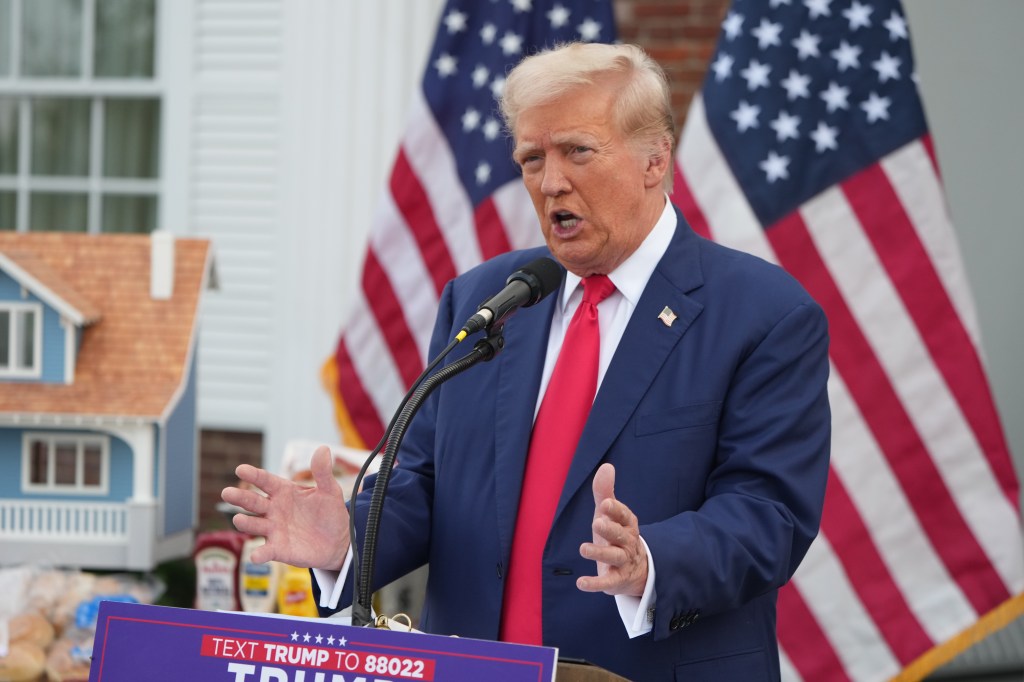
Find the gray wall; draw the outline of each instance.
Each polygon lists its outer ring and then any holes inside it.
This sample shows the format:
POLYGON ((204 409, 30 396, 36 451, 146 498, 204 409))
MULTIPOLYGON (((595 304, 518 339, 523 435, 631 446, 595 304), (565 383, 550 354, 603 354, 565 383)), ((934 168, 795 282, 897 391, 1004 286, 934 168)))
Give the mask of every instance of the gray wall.
POLYGON ((1020 32, 1024 25, 1024 1, 1015 0, 903 0, 916 55, 921 90, 947 191, 947 196, 978 311, 991 384, 1019 474, 1024 474, 1024 422, 1024 364, 1018 356, 1024 336, 1024 181, 1024 132, 1020 129, 1024 107, 1024 41, 1020 32))
MULTIPOLYGON (((1024 473, 1024 364, 1018 356, 1024 335, 1024 201, 1024 134, 1020 128, 1024 106, 1024 42, 1020 33, 1024 25, 1024 0, 903 0, 916 53, 921 90, 947 190, 947 196, 978 311, 990 381, 1020 478, 1024 473)), ((967 651, 933 677, 946 682, 976 680, 984 674, 1000 670, 1014 671, 1005 676, 984 676, 993 682, 1020 678, 1024 662, 1024 619, 967 651)))

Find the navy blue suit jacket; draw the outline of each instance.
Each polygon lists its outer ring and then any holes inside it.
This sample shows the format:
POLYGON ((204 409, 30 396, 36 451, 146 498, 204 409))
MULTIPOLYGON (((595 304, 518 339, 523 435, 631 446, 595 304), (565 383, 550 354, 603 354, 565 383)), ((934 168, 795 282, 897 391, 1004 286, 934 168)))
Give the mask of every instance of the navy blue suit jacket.
MULTIPOLYGON (((778 680, 779 668, 775 631, 776 592, 793 573, 818 529, 828 468, 830 417, 827 395, 827 325, 822 311, 797 282, 778 267, 698 237, 678 213, 676 234, 640 299, 600 387, 565 483, 543 558, 543 627, 545 644, 558 647, 562 656, 583 658, 633 680, 778 680), (616 465, 615 494, 636 514, 656 567, 656 606, 651 634, 629 640, 612 596, 579 592, 576 577, 597 572, 594 563, 579 557, 579 544, 591 540, 593 474, 603 461, 616 465), (678 316, 670 326, 658 318, 666 306, 678 316)), ((441 634, 496 640, 523 472, 556 294, 515 314, 506 324, 504 352, 447 382, 428 399, 409 427, 388 489, 376 558, 376 588, 427 562, 430 566, 422 629, 441 634)), ((486 298, 502 288, 509 273, 548 251, 542 248, 504 254, 451 281, 443 291, 430 351, 434 358, 486 298)), ((368 498, 365 494, 357 514, 357 528, 363 528, 368 498)))

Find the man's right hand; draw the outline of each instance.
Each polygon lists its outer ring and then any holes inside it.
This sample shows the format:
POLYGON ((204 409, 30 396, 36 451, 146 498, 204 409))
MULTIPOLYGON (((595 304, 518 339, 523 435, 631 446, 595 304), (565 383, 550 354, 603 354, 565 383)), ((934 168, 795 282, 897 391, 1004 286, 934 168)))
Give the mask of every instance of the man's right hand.
POLYGON ((333 458, 329 447, 319 446, 313 454, 310 464, 315 486, 307 487, 247 464, 239 465, 235 471, 240 480, 253 486, 259 491, 229 486, 222 491, 222 499, 246 511, 233 517, 234 526, 240 531, 265 538, 266 542, 252 552, 252 562, 261 563, 273 560, 295 566, 338 571, 343 565, 349 546, 349 516, 342 489, 333 475, 333 458))

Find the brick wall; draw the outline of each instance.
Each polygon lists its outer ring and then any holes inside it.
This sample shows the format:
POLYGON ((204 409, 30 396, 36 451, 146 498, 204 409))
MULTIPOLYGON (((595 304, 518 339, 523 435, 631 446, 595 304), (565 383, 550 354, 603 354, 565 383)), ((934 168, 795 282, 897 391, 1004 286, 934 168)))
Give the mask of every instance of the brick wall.
POLYGON ((247 463, 259 466, 261 464, 263 441, 262 434, 242 432, 202 430, 200 440, 199 530, 208 530, 230 527, 229 519, 216 510, 216 505, 221 502, 220 493, 225 486, 238 482, 233 470, 240 464, 247 463))
POLYGON ((729 6, 729 0, 615 0, 614 5, 620 41, 639 44, 665 68, 670 80, 677 130, 681 131, 690 100, 700 87, 716 44, 721 22, 729 6))

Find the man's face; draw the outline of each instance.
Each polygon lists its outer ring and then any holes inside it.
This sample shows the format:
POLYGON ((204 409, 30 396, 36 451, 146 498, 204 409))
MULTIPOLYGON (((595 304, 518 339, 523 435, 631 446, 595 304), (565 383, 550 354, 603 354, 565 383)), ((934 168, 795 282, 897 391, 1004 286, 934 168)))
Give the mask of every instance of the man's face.
POLYGON ((522 169, 524 183, 532 199, 547 245, 555 257, 569 270, 582 277, 597 273, 608 274, 632 254, 650 231, 664 207, 661 185, 665 162, 655 163, 632 147, 612 119, 615 90, 600 86, 582 86, 571 89, 551 103, 522 111, 516 121, 514 159, 522 169))

